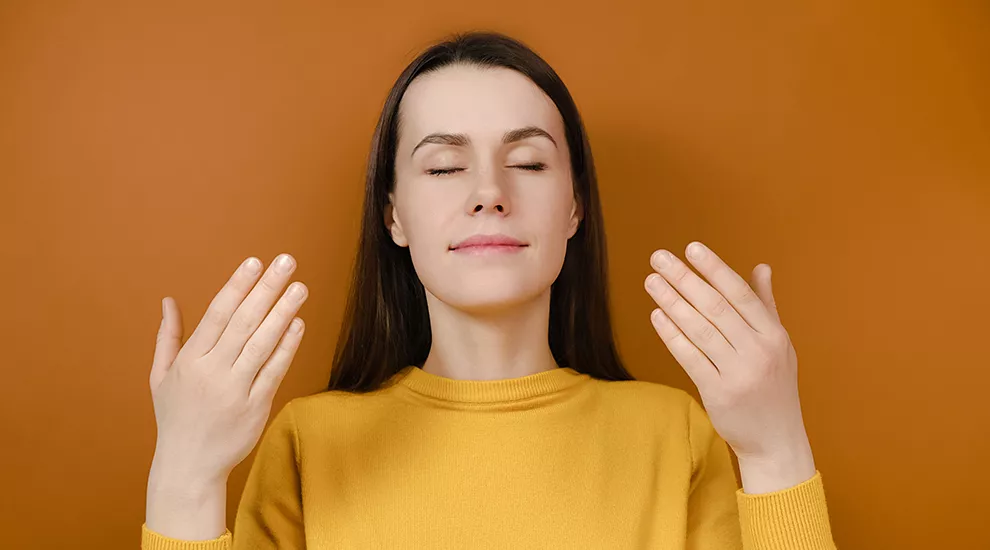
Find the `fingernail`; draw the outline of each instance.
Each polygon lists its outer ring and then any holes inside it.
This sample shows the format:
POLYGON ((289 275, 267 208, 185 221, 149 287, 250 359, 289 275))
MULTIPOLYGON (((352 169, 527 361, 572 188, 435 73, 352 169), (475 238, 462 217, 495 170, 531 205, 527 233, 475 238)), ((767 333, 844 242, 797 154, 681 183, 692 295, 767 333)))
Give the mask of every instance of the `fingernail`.
POLYGON ((667 251, 662 250, 655 253, 653 257, 654 264, 661 268, 668 268, 671 264, 667 251))
POLYGON ((705 247, 699 242, 693 242, 688 248, 687 252, 690 258, 694 260, 702 260, 705 256, 705 247))
POLYGON ((162 301, 162 319, 163 321, 166 314, 166 309, 165 298, 163 298, 162 301))
POLYGON ((651 320, 656 323, 660 323, 663 319, 662 311, 658 308, 654 309, 651 313, 651 320))
POLYGON ((660 275, 656 273, 651 273, 646 280, 646 284, 647 288, 653 288, 657 285, 656 281, 660 278, 660 275))
POLYGON ((284 274, 288 272, 291 268, 293 262, 291 258, 288 254, 282 254, 276 261, 276 272, 280 274, 284 274))
POLYGON ((289 287, 287 293, 290 298, 297 299, 302 297, 304 293, 302 284, 297 282, 293 282, 289 287))
POLYGON ((257 258, 251 257, 244 262, 244 269, 247 274, 252 275, 256 275, 260 271, 261 267, 261 262, 257 258))

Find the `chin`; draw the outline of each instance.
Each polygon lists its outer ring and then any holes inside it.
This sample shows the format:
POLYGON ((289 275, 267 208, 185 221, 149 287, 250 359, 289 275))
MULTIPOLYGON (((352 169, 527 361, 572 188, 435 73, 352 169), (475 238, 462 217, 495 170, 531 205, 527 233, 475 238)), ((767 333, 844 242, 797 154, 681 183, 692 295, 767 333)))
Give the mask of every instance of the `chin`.
POLYGON ((489 313, 510 310, 527 304, 538 299, 544 293, 549 291, 549 285, 527 284, 521 281, 515 283, 503 280, 499 281, 485 281, 479 277, 469 284, 462 280, 455 288, 447 288, 445 292, 433 293, 437 298, 449 306, 468 313, 489 313))

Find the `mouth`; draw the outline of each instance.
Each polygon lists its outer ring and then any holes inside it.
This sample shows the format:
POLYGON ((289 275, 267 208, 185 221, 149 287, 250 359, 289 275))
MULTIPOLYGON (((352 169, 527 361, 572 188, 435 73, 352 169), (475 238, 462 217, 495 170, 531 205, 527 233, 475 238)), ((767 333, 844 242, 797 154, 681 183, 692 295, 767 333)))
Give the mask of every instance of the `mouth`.
POLYGON ((450 246, 449 250, 453 252, 466 253, 471 253, 512 252, 520 250, 529 244, 508 235, 501 233, 494 234, 475 234, 450 246))
POLYGON ((528 245, 487 244, 486 244, 462 246, 454 248, 450 248, 450 252, 457 254, 470 255, 505 254, 510 254, 518 252, 527 247, 528 245))

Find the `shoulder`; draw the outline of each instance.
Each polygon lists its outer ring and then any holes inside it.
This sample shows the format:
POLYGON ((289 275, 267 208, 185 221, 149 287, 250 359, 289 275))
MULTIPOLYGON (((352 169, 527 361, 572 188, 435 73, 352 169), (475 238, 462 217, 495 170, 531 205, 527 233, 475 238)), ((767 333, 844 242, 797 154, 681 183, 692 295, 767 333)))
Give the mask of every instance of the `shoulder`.
POLYGON ((603 401, 607 402, 611 408, 618 408, 638 414, 648 414, 659 420, 664 428, 677 431, 690 438, 706 438, 713 429, 703 405, 694 395, 683 389, 660 383, 640 380, 624 381, 604 381, 598 380, 597 385, 603 401))
POLYGON ((647 415, 655 420, 654 429, 667 437, 684 441, 691 451, 693 459, 708 453, 714 446, 719 444, 720 439, 702 403, 692 394, 682 389, 659 383, 638 381, 600 381, 601 391, 605 399, 613 407, 620 407, 641 415, 647 415))
POLYGON ((333 433, 340 437, 371 430, 395 414, 395 401, 387 390, 382 389, 364 393, 356 393, 337 390, 318 393, 291 398, 278 413, 278 418, 285 417, 301 441, 313 439, 323 439, 327 433, 333 433))
POLYGON ((603 399, 619 404, 624 404, 641 409, 647 408, 660 413, 683 415, 688 414, 693 403, 697 403, 694 397, 683 389, 656 382, 641 380, 607 381, 600 380, 594 380, 603 399))
POLYGON ((335 417, 360 412, 364 413, 370 409, 379 408, 383 399, 383 392, 379 391, 364 393, 356 393, 341 391, 323 391, 319 393, 292 398, 285 405, 284 410, 291 410, 291 415, 297 423, 309 423, 320 418, 335 417))

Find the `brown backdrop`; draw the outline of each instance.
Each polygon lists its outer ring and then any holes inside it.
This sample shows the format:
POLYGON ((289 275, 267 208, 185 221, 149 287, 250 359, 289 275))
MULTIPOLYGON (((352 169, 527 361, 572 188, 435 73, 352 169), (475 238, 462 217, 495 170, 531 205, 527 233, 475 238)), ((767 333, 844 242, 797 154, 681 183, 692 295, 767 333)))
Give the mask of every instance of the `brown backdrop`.
MULTIPOLYGON (((273 406, 325 385, 356 243, 365 157, 378 112, 390 83, 420 49, 451 31, 481 28, 503 31, 530 43, 561 73, 584 114, 599 168, 612 264, 612 287, 619 345, 635 376, 695 390, 649 325, 650 302, 642 287, 650 252, 664 246, 681 255, 690 240, 702 239, 747 277, 757 262, 772 264, 780 312, 798 350, 804 411, 818 466, 823 471, 836 539, 841 548, 972 548, 987 544, 990 444, 987 342, 990 271, 990 6, 985 1, 955 2, 615 2, 372 2, 311 4, 64 2, 6 1, 0 3, 0 170, 3 230, 3 348, 0 546, 7 548, 137 548, 156 429, 147 384, 162 296, 173 295, 183 309, 187 337, 230 272, 249 254, 269 262, 282 250, 295 254, 312 296, 300 314, 309 324, 302 348, 273 406)), ((252 454, 231 479, 228 511, 231 523, 252 454)))

